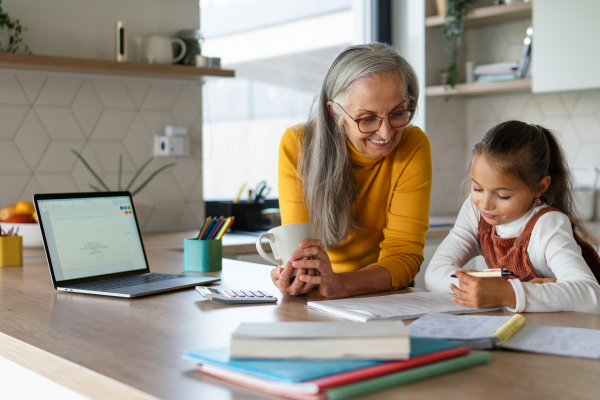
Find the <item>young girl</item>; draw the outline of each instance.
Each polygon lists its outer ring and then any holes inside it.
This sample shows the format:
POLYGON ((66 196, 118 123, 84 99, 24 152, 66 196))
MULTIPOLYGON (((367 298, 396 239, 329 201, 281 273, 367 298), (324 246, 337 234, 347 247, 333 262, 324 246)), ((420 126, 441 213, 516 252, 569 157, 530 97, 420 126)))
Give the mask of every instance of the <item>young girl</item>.
POLYGON ((508 121, 493 127, 472 148, 470 196, 463 205, 454 227, 438 248, 425 273, 425 283, 428 290, 455 293, 454 301, 465 306, 479 308, 506 306, 512 312, 578 311, 600 313, 600 258, 590 245, 580 239, 590 237, 581 225, 576 226, 570 174, 564 155, 553 133, 542 127, 517 121, 508 121), (515 274, 501 278, 483 278, 470 275, 462 268, 470 259, 483 254, 488 268, 506 268, 515 274))

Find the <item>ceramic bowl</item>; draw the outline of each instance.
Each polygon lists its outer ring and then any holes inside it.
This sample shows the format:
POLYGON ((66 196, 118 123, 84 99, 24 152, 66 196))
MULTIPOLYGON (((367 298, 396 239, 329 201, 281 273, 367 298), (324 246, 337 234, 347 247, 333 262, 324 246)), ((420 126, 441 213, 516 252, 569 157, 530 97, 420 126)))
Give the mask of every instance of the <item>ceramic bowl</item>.
POLYGON ((3 230, 7 232, 12 228, 16 229, 19 228, 18 235, 23 236, 23 248, 38 248, 43 247, 43 242, 39 225, 36 223, 12 223, 2 222, 0 225, 3 230))

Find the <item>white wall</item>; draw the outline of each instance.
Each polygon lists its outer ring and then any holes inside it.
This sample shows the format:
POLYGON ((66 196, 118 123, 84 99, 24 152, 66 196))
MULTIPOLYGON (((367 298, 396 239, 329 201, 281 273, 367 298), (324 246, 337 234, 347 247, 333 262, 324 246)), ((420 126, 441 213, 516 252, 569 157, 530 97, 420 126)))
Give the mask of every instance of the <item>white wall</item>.
POLYGON ((115 52, 115 21, 120 20, 126 22, 129 34, 129 48, 133 50, 133 36, 143 35, 156 31, 170 36, 180 29, 198 29, 200 19, 198 0, 5 0, 1 3, 4 10, 13 18, 18 18, 27 30, 23 35, 24 41, 34 54, 90 58, 113 59, 115 52))

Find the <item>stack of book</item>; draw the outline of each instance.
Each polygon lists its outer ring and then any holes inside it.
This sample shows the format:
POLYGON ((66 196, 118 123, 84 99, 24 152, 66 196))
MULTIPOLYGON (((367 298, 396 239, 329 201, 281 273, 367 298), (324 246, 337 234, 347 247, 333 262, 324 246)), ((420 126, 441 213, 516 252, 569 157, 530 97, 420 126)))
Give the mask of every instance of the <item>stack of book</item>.
POLYGON ((473 72, 475 79, 474 81, 478 83, 487 82, 495 82, 513 80, 519 78, 517 73, 519 66, 519 62, 502 62, 504 63, 483 64, 474 66, 473 72))
POLYGON ((440 339, 409 337, 408 332, 401 321, 375 321, 366 323, 336 322, 287 322, 255 324, 243 324, 233 333, 231 348, 207 349, 187 352, 184 358, 195 362, 199 370, 206 374, 253 389, 292 399, 317 400, 342 399, 478 365, 489 361, 489 352, 470 352, 469 348, 453 342, 440 339), (341 344, 334 346, 335 336, 341 344))

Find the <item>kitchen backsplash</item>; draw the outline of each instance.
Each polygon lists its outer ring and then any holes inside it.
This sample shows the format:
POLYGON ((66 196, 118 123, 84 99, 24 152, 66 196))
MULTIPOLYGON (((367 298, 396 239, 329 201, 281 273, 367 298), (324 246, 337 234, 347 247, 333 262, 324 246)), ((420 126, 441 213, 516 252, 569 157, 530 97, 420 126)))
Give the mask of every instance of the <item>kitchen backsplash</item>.
POLYGON ((139 167, 153 155, 154 136, 163 134, 165 125, 186 126, 189 130, 188 153, 185 157, 155 158, 136 182, 135 187, 162 165, 175 161, 176 166, 161 173, 134 198, 141 229, 145 231, 169 230, 179 228, 197 228, 204 217, 204 206, 202 192, 202 155, 201 132, 202 88, 200 83, 181 83, 173 81, 143 80, 2 71, 0 77, 0 206, 24 199, 29 201, 34 193, 53 192, 90 191, 89 184, 96 184, 95 179, 70 150, 75 149, 81 153, 111 189, 117 188, 119 155, 123 155, 123 183, 127 184, 139 167))

